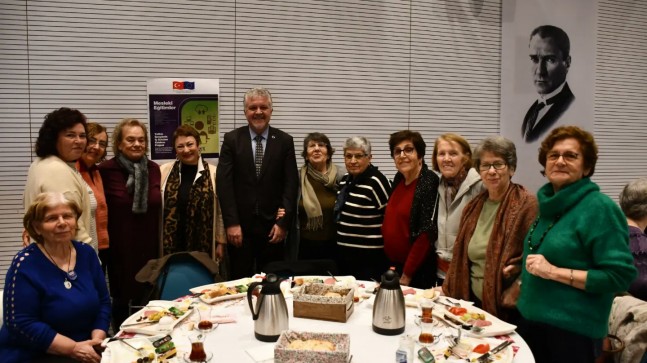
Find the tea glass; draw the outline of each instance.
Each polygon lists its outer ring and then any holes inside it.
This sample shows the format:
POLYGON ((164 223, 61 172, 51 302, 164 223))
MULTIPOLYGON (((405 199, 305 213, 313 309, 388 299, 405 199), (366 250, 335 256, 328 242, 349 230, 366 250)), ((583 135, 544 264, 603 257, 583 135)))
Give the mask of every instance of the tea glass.
POLYGON ((421 310, 421 316, 422 318, 426 318, 433 319, 432 313, 433 311, 434 304, 431 299, 421 299, 419 303, 421 310))
POLYGON ((214 330, 217 325, 212 322, 211 311, 211 306, 200 306, 196 308, 198 314, 198 321, 197 328, 203 335, 214 330))
POLYGON ((191 362, 207 362, 207 355, 204 349, 204 343, 205 335, 199 331, 198 333, 190 334, 189 339, 191 343, 191 351, 187 359, 191 362))
POLYGON ((418 340, 421 345, 426 346, 430 345, 434 343, 437 337, 433 334, 433 330, 437 323, 431 318, 422 317, 415 320, 416 324, 420 327, 421 331, 419 337, 418 335, 418 340))

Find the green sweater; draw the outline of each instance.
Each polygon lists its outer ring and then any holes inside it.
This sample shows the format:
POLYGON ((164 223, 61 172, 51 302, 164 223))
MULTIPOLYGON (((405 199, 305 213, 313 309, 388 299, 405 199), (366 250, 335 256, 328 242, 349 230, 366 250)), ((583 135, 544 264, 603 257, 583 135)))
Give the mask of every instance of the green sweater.
POLYGON ((551 184, 544 185, 538 192, 539 210, 539 220, 532 236, 534 251, 530 251, 528 244, 529 233, 524 242, 524 249, 521 293, 517 306, 523 317, 529 320, 545 323, 592 338, 603 338, 607 333, 608 318, 615 293, 626 290, 637 274, 629 248, 627 221, 619 208, 608 196, 600 192, 598 186, 587 177, 565 187, 555 194, 551 184), (525 260, 529 253, 542 254, 551 264, 563 268, 589 271, 584 291, 556 281, 543 279, 528 273, 525 269, 525 260), (548 226, 556 220, 557 216, 561 216, 551 229, 547 232, 542 243, 537 247, 548 226))

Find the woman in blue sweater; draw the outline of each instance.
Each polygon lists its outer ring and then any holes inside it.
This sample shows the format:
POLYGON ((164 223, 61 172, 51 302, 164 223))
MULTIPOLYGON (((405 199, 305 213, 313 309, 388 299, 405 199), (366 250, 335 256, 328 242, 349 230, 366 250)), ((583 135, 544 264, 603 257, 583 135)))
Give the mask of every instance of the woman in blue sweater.
POLYGON ((517 306, 524 319, 520 322, 518 331, 530 346, 537 363, 582 362, 592 363, 600 353, 602 340, 607 334, 608 318, 615 293, 626 290, 637 274, 629 248, 627 223, 620 208, 591 181, 597 159, 597 146, 591 134, 575 126, 563 126, 553 130, 542 143, 539 154, 539 161, 549 182, 538 191, 539 213, 525 239, 521 292, 517 306))
POLYGON ((93 347, 99 345, 106 336, 110 318, 110 300, 104 276, 96 253, 91 246, 73 240, 81 210, 77 204, 60 193, 48 192, 37 196, 24 216, 24 226, 35 243, 26 247, 15 256, 6 276, 3 306, 4 310, 4 323, 0 331, 0 360, 7 363, 20 362, 55 362, 76 361, 97 363, 101 360, 93 347))

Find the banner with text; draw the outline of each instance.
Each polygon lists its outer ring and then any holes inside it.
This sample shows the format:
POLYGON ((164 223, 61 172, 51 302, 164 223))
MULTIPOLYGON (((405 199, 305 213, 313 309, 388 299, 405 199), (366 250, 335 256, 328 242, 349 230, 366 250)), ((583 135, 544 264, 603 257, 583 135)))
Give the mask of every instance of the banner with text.
POLYGON ((151 149, 151 156, 153 160, 176 159, 172 137, 173 133, 178 126, 186 124, 195 128, 200 136, 200 147, 203 158, 217 158, 219 153, 219 124, 218 113, 219 79, 212 79, 159 78, 148 80, 147 86, 151 149))

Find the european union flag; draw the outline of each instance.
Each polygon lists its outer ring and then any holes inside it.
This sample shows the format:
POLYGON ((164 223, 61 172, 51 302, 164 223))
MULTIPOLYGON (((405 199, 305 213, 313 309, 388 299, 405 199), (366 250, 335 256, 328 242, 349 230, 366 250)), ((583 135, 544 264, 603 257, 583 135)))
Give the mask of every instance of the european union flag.
POLYGON ((185 81, 184 84, 184 89, 190 90, 194 90, 195 88, 195 82, 191 82, 185 81))

